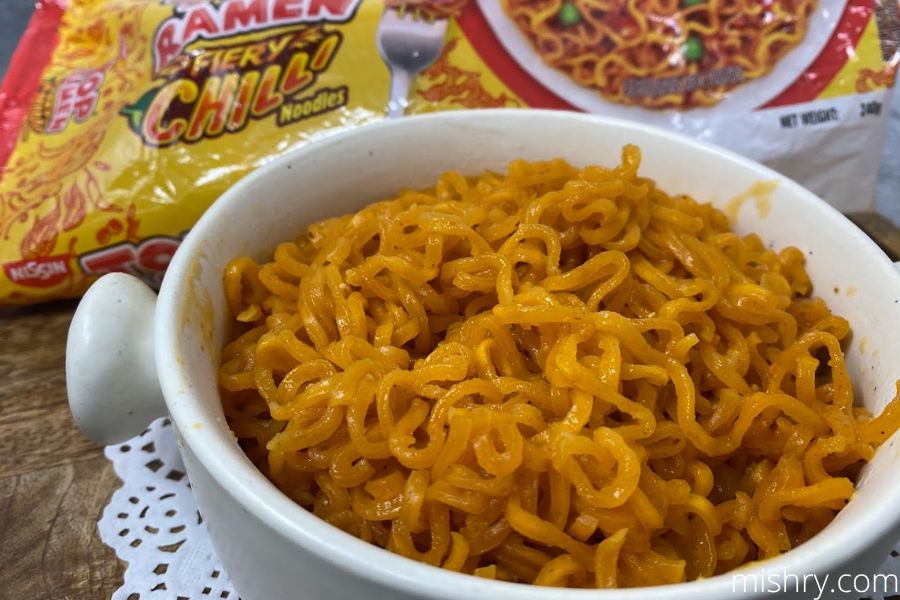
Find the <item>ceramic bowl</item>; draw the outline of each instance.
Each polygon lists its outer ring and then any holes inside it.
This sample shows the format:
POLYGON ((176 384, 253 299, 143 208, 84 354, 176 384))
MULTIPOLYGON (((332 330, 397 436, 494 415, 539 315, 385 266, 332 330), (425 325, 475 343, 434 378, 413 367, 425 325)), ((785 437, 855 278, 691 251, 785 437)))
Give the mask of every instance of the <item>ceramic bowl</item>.
MULTIPOLYGON (((356 210, 405 187, 427 187, 447 168, 473 174, 489 169, 502 170, 510 159, 564 158, 575 164, 617 164, 623 144, 639 144, 643 153, 642 174, 653 178, 668 192, 689 194, 734 213, 738 232, 757 232, 768 245, 796 245, 806 254, 815 292, 853 325, 847 358, 859 401, 876 413, 891 399, 900 370, 900 275, 884 253, 848 220, 804 188, 758 164, 717 147, 636 123, 561 112, 487 110, 451 112, 384 122, 331 135, 270 162, 236 184, 216 201, 186 238, 171 263, 159 296, 127 274, 106 274, 87 292, 73 320, 68 340, 67 374, 71 408, 78 423, 91 438, 109 444, 137 434, 156 416, 171 415, 197 503, 223 565, 244 600, 319 599, 375 600, 438 599, 600 600, 606 598, 629 600, 772 597, 771 588, 738 585, 730 574, 683 584, 619 591, 563 590, 485 580, 424 565, 365 543, 321 521, 281 493, 246 458, 226 425, 216 384, 220 351, 227 338, 229 322, 222 285, 223 266, 236 255, 269 258, 278 243, 295 237, 310 222, 356 210), (761 181, 772 193, 754 198, 745 193, 761 181)), ((865 468, 854 497, 829 526, 810 541, 777 558, 743 568, 745 576, 866 573, 876 569, 900 535, 900 458, 895 435, 865 468)))

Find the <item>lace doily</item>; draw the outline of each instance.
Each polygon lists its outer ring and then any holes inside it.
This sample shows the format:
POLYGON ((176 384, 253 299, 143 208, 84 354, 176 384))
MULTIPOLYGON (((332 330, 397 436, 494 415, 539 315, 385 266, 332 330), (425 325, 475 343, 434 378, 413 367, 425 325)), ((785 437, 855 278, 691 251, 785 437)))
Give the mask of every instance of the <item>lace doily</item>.
POLYGON ((124 485, 113 494, 98 524, 101 540, 115 550, 118 557, 127 563, 123 584, 112 596, 113 600, 239 600, 238 595, 222 569, 195 503, 179 452, 175 435, 169 418, 156 421, 140 435, 124 443, 106 447, 105 452, 124 485))
MULTIPOLYGON (((101 540, 115 550, 118 557, 127 562, 123 585, 112 595, 112 600, 239 600, 238 595, 221 567, 193 498, 169 418, 156 421, 140 435, 124 443, 107 447, 104 451, 124 485, 113 494, 98 524, 101 540)), ((900 576, 900 543, 881 566, 880 573, 900 576)), ((881 589, 861 595, 870 600, 883 600, 894 595, 894 589, 885 594, 881 589)))

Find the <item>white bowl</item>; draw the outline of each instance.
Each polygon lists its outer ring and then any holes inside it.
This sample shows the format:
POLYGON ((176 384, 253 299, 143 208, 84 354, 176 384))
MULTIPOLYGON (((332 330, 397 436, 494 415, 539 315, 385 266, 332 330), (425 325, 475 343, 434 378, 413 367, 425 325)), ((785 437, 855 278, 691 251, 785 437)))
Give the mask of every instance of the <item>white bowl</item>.
MULTIPOLYGON (((111 444, 137 434, 153 417, 171 414, 194 493, 221 561, 244 600, 277 600, 297 597, 383 600, 517 597, 523 600, 744 598, 773 596, 760 590, 744 589, 727 574, 689 583, 632 590, 564 590, 491 581, 420 564, 365 543, 321 521, 281 493, 247 460, 225 422, 216 383, 219 354, 226 340, 228 318, 222 283, 223 266, 234 256, 270 257, 277 243, 294 238, 309 222, 356 210, 403 187, 427 186, 448 168, 472 174, 489 169, 503 170, 510 159, 564 158, 576 164, 616 164, 624 143, 639 144, 644 156, 641 174, 654 178, 666 191, 687 193, 722 207, 759 181, 777 180, 768 212, 747 201, 736 224, 739 232, 756 231, 773 246, 798 245, 808 256, 808 269, 818 294, 852 323, 854 333, 847 360, 860 400, 876 413, 892 398, 900 346, 900 275, 882 251, 849 221, 805 189, 762 166, 724 150, 671 133, 629 122, 561 112, 488 110, 444 113, 377 124, 329 136, 265 165, 222 195, 186 238, 170 266, 158 299, 136 279, 122 274, 106 275, 87 292, 73 320, 67 346, 67 375, 72 412, 82 429, 96 440, 111 444)), ((744 568, 746 575, 868 573, 878 566, 900 534, 900 463, 894 435, 865 469, 854 498, 827 528, 810 541, 780 557, 744 568)))

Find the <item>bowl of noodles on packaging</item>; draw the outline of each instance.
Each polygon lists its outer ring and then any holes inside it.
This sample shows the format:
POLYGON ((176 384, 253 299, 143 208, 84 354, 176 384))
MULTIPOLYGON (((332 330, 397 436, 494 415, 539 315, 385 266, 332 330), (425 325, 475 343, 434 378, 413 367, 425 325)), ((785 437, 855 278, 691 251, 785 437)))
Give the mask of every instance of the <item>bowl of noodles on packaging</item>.
POLYGON ((849 221, 805 189, 765 167, 714 146, 631 122, 563 112, 489 110, 445 113, 384 122, 323 138, 261 167, 221 196, 187 237, 171 263, 159 295, 124 273, 104 276, 87 292, 73 320, 66 353, 70 406, 79 425, 94 439, 109 444, 139 433, 152 418, 171 415, 197 503, 223 565, 244 600, 296 598, 630 598, 769 597, 773 577, 870 573, 880 565, 900 533, 897 381, 900 376, 900 275, 885 254, 849 221))
POLYGON ((672 119, 665 109, 687 110, 690 117, 762 107, 797 79, 821 52, 837 27, 847 0, 773 0, 765 2, 708 2, 704 0, 678 0, 670 3, 653 0, 614 0, 606 3, 587 0, 479 0, 479 5, 497 38, 517 63, 535 79, 582 110, 663 125, 672 119))

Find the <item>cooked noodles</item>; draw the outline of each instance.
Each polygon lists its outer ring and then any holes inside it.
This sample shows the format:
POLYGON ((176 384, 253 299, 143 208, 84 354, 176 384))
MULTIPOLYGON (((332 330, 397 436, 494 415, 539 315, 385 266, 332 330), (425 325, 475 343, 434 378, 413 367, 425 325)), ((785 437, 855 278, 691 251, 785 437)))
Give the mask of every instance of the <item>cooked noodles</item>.
POLYGON ((783 56, 804 39, 810 17, 816 6, 816 0, 773 0, 765 2, 754 0, 503 0, 505 9, 547 64, 566 73, 581 85, 598 89, 606 99, 619 103, 654 108, 686 108, 715 105, 727 91, 744 82, 766 76, 783 56))
POLYGON ((226 417, 248 456, 285 494, 329 523, 378 546, 429 564, 490 578, 554 586, 599 587, 654 585, 706 577, 785 552, 819 532, 849 500, 860 468, 900 425, 900 403, 895 399, 877 419, 856 405, 841 346, 851 329, 815 297, 799 249, 770 250, 754 235, 733 234, 723 213, 684 195, 670 196, 638 173, 640 152, 629 145, 619 166, 576 168, 562 161, 510 163, 507 175, 489 172, 474 178, 448 171, 427 191, 407 191, 351 214, 314 223, 294 242, 280 244, 266 265, 237 257, 224 271, 227 304, 234 316, 232 341, 224 348, 219 381, 226 417))

